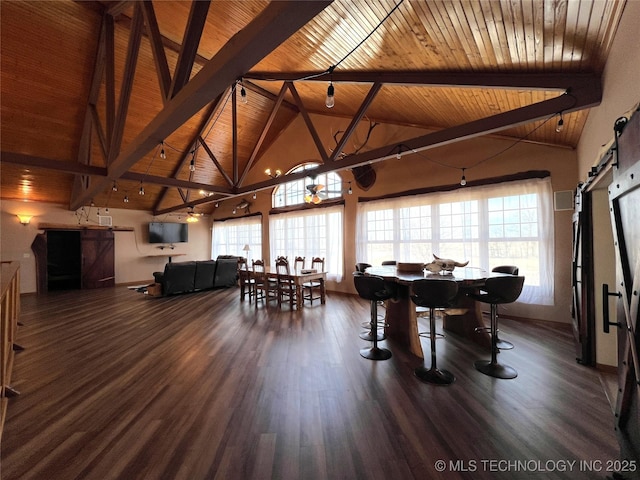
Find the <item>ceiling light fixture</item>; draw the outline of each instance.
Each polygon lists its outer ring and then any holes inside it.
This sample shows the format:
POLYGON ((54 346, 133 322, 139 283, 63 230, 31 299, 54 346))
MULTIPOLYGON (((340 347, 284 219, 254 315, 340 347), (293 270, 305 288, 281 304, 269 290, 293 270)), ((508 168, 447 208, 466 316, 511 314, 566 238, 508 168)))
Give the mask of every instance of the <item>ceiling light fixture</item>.
POLYGON ((241 87, 240 92, 240 99, 241 103, 246 104, 247 104, 247 94, 245 88, 244 88, 242 80, 239 82, 241 87))
POLYGON ((466 168, 462 168, 462 176, 460 181, 460 185, 463 186, 465 186, 467 182, 466 180, 465 173, 466 168))
POLYGON ((124 199, 123 200, 124 203, 129 203, 129 200, 128 195, 125 195, 124 199))
POLYGON ((194 150, 190 153, 192 153, 192 157, 190 163, 189 169, 191 172, 195 172, 196 168, 195 163, 195 150, 194 150))
POLYGON ((559 115, 560 117, 557 123, 556 130, 555 128, 556 133, 558 133, 562 132, 564 128, 563 114, 561 111, 559 115))
POLYGON ((267 168, 264 173, 269 176, 273 179, 278 178, 282 173, 280 169, 276 169, 275 172, 272 172, 270 168, 267 168))
POLYGON ((145 191, 141 180, 140 185, 139 192, 138 192, 140 196, 144 196, 145 195, 145 191))
POLYGON ((252 196, 253 199, 255 200, 257 198, 257 194, 255 191, 252 196))
POLYGON ((161 145, 160 158, 164 160, 165 158, 166 160, 166 155, 164 147, 164 141, 161 141, 161 145))
POLYGON ((326 108, 330 108, 334 107, 335 103, 335 97, 334 95, 335 91, 332 83, 331 81, 328 87, 325 102, 326 108))
POLYGON ((351 185, 351 181, 348 182, 349 186, 347 193, 350 195, 352 195, 353 191, 351 185))
POLYGON ((114 181, 112 187, 112 191, 117 193, 118 189, 116 181, 114 181))

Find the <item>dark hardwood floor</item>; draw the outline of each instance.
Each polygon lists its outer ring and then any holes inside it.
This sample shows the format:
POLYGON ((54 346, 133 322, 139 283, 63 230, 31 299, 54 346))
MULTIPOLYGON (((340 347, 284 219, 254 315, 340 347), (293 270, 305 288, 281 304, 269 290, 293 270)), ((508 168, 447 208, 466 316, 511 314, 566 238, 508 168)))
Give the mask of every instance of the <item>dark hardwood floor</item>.
MULTIPOLYGON (((11 399, 0 450, 2 480, 53 479, 351 479, 513 479, 526 478, 557 479, 606 478, 608 463, 619 459, 612 414, 596 371, 575 363, 570 329, 501 319, 501 337, 515 343, 515 349, 502 352, 498 358, 519 370, 515 380, 496 380, 474 370, 473 360, 489 357, 489 352, 452 333, 438 341, 438 365, 453 372, 458 380, 448 388, 423 384, 412 375, 417 361, 389 340, 382 343, 393 351, 391 360, 376 362, 361 358, 358 350, 367 344, 357 336, 369 314, 369 304, 354 296, 330 294, 325 304, 294 312, 240 302, 237 288, 155 299, 120 286, 101 290, 57 292, 39 296, 23 296, 18 342, 26 349, 16 355, 12 382, 21 395, 11 399)), ((428 353, 428 339, 422 345, 428 353)))

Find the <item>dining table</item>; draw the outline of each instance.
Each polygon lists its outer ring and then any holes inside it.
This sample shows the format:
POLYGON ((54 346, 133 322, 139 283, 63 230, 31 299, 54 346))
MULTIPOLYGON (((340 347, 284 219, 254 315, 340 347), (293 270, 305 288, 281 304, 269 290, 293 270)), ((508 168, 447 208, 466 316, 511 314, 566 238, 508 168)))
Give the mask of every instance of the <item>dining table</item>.
MULTIPOLYGON (((320 304, 326 304, 326 294, 325 285, 327 272, 314 269, 309 269, 299 268, 289 272, 288 278, 294 282, 296 289, 296 307, 299 311, 304 306, 303 289, 303 285, 308 282, 318 282, 320 285, 320 304)), ((278 274, 275 267, 265 266, 265 274, 269 277, 275 279, 277 278, 278 274)), ((253 278, 253 270, 248 271, 249 278, 253 278)))
POLYGON ((416 312, 416 306, 411 299, 411 285, 414 281, 424 279, 449 279, 458 283, 458 293, 453 302, 453 307, 443 310, 443 329, 467 338, 480 345, 489 348, 491 344, 490 336, 482 317, 481 303, 468 296, 469 293, 479 291, 489 276, 503 276, 504 274, 489 272, 481 268, 467 267, 457 267, 451 272, 432 273, 428 271, 403 271, 392 265, 367 267, 364 274, 382 277, 385 281, 394 282, 396 289, 396 295, 386 302, 385 325, 385 333, 390 339, 407 347, 409 351, 417 357, 424 358, 418 328, 418 316, 416 312))

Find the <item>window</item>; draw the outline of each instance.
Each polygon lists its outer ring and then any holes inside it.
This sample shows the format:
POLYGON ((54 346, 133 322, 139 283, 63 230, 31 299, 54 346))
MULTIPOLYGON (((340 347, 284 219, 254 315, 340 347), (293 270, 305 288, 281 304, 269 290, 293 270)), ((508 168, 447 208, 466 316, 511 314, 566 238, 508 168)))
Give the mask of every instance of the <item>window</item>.
POLYGON ((213 225, 212 236, 212 258, 215 259, 219 255, 234 255, 246 257, 250 263, 252 259, 262 258, 262 216, 247 217, 222 221, 215 221, 213 225), (250 251, 246 253, 243 249, 245 245, 249 245, 250 251))
MULTIPOLYGON (((320 190, 322 199, 338 198, 342 197, 342 179, 336 172, 329 172, 316 175, 314 180, 306 178, 282 184, 275 188, 272 198, 272 206, 275 208, 303 204, 305 203, 305 197, 309 192, 306 186, 312 184, 321 185, 324 187, 320 190)), ((287 173, 295 173, 308 170, 311 176, 313 171, 319 165, 316 163, 309 163, 296 167, 287 173)))
POLYGON ((469 261, 469 266, 489 270, 498 265, 510 264, 519 266, 520 274, 525 276, 525 286, 519 302, 547 305, 553 304, 553 230, 552 193, 550 179, 545 178, 478 187, 458 189, 454 191, 421 195, 362 203, 358 205, 357 261, 378 265, 384 260, 427 263, 433 259, 432 254, 461 261, 469 261))
POLYGON ((297 256, 306 257, 306 266, 309 267, 312 257, 324 257, 328 280, 341 281, 343 274, 343 205, 314 209, 270 215, 270 257, 274 259, 279 256, 287 256, 291 261, 297 256))

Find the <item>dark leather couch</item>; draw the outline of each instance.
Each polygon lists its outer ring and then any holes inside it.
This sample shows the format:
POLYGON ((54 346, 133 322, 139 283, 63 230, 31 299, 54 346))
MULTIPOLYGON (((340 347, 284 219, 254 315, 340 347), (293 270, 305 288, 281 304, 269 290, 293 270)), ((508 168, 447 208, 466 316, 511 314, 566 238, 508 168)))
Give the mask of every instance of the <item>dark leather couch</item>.
POLYGON ((238 256, 219 256, 216 260, 200 261, 172 262, 166 264, 163 272, 153 272, 155 282, 162 286, 162 296, 219 288, 230 287, 236 285, 238 276, 237 270, 238 256))

